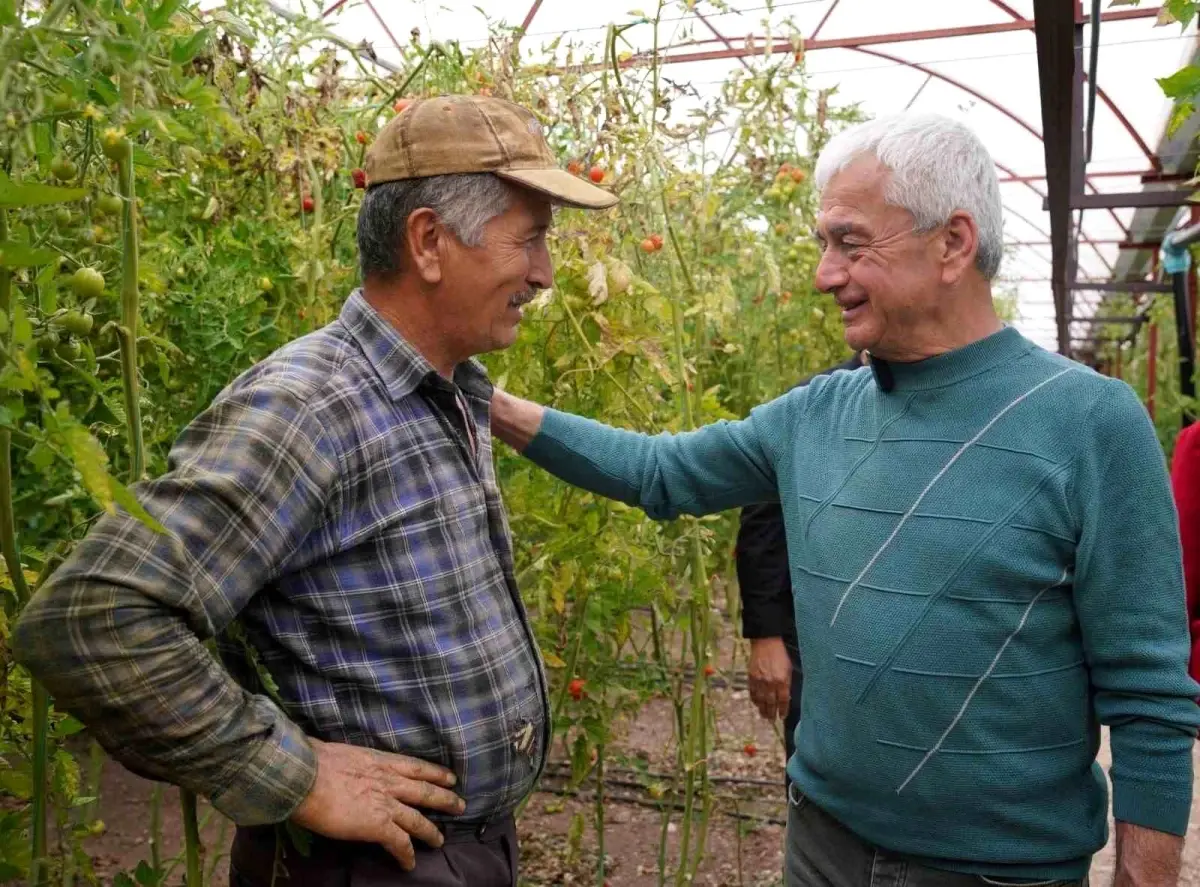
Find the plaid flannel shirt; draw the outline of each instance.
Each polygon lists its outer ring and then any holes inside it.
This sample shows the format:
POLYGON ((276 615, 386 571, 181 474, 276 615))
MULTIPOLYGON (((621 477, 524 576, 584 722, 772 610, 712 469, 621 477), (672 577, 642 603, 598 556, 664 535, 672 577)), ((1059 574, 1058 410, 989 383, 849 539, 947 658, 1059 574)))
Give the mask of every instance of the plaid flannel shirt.
POLYGON ((468 806, 461 819, 475 820, 510 811, 533 787, 543 766, 550 728, 545 674, 515 581, 509 528, 493 469, 489 416, 490 384, 477 361, 460 365, 451 385, 355 291, 335 322, 288 345, 240 376, 182 433, 172 450, 168 474, 137 486, 137 498, 171 533, 159 536, 124 513, 103 517, 27 607, 13 634, 17 655, 49 687, 59 706, 80 716, 106 748, 132 771, 194 789, 240 825, 276 822, 286 818, 311 789, 316 764, 306 737, 404 753, 452 768, 468 806), (242 645, 248 642, 277 686, 283 710, 264 694, 242 645), (224 669, 203 643, 217 636, 224 669), (236 619, 239 639, 224 630, 236 619))

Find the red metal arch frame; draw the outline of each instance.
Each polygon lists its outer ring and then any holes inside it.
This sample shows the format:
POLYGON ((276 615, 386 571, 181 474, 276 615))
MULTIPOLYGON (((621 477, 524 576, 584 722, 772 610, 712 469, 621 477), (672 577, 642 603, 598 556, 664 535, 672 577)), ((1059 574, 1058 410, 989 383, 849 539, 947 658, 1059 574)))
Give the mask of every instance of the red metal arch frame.
MULTIPOLYGON (((1042 134, 1030 123, 1005 106, 968 85, 954 78, 919 63, 913 62, 876 50, 857 47, 851 47, 855 51, 887 60, 900 65, 906 66, 947 83, 973 96, 1008 117, 1039 140, 1044 141, 1042 134)), ((1110 215, 1127 238, 1130 232, 1113 209, 1109 209, 1110 215)), ((1099 193, 1099 189, 1085 175, 1085 184, 1095 193, 1099 193)), ((1015 176, 1012 170, 1001 167, 1009 176, 1015 176)))
MULTIPOLYGON (((1146 157, 1152 168, 1156 171, 1161 172, 1162 166, 1161 161, 1150 148, 1125 115, 1103 89, 1097 83, 1096 88, 1096 94, 1107 106, 1146 157)), ((990 0, 994 5, 1009 15, 1016 21, 1027 23, 1032 26, 1033 22, 1014 10, 1001 0, 990 0)), ((1086 82, 1089 76, 1085 71, 1083 75, 1086 82)))

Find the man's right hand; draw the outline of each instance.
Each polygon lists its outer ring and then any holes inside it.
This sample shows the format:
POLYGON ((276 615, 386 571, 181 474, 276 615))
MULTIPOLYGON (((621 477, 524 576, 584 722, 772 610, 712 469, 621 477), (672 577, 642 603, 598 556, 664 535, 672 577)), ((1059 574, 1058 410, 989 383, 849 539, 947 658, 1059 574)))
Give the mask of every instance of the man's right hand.
POLYGON ((748 684, 750 696, 762 717, 769 721, 785 717, 789 709, 792 672, 792 664, 782 637, 752 638, 748 667, 748 684))
POLYGON ((317 759, 317 775, 313 788, 290 817, 297 825, 332 839, 378 843, 390 852, 407 872, 415 868, 415 854, 411 837, 415 837, 434 847, 440 847, 444 839, 436 825, 420 814, 416 807, 458 815, 465 809, 465 801, 449 790, 456 782, 454 773, 437 765, 409 757, 344 744, 326 743, 309 738, 317 759))

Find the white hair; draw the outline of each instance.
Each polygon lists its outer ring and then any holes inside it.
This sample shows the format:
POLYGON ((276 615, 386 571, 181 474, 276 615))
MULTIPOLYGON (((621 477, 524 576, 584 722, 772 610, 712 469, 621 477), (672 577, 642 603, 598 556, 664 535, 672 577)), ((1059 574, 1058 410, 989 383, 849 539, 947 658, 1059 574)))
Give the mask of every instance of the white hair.
POLYGON ((965 211, 973 217, 980 233, 975 267, 990 281, 998 273, 1003 254, 1001 201, 994 160, 975 132, 957 120, 934 114, 901 114, 883 117, 852 127, 831 139, 818 158, 814 173, 816 189, 822 190, 833 177, 863 155, 874 156, 891 172, 884 196, 887 203, 905 209, 914 217, 917 231, 928 231, 947 222, 955 211, 965 211))

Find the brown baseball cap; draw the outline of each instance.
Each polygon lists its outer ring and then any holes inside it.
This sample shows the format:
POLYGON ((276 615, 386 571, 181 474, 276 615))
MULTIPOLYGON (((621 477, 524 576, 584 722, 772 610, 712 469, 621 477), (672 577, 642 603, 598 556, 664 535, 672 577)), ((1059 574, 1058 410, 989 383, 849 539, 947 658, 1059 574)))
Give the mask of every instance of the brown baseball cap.
POLYGON ((619 197, 559 167, 545 139, 540 122, 528 109, 499 98, 471 95, 452 95, 415 101, 385 125, 366 154, 365 169, 368 187, 386 182, 451 174, 489 173, 546 195, 556 203, 587 209, 602 209, 616 205, 619 197))

